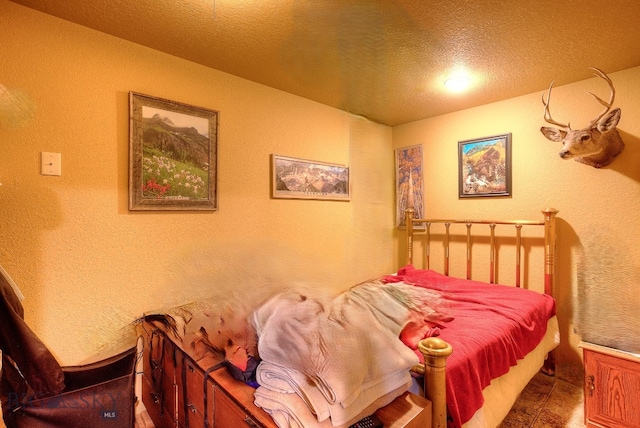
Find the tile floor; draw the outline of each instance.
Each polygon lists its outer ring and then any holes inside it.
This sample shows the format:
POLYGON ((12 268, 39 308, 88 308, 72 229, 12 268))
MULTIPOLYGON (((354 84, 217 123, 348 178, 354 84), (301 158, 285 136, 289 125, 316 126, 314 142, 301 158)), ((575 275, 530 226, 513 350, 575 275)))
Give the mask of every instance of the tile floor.
POLYGON ((583 373, 581 368, 569 367, 558 367, 554 378, 540 373, 535 376, 522 393, 509 414, 499 428, 584 428, 583 397, 583 373))

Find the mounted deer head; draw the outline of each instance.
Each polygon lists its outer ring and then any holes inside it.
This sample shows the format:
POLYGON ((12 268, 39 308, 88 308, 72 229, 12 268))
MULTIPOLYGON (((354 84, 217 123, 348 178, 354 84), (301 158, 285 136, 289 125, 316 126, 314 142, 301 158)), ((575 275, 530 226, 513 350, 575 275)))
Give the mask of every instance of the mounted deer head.
POLYGON ((544 107, 544 118, 546 122, 559 127, 560 128, 546 127, 541 127, 542 134, 549 140, 564 143, 559 155, 564 159, 573 159, 578 162, 598 168, 608 165, 624 148, 624 144, 616 128, 621 116, 619 107, 610 112, 615 96, 615 90, 609 77, 603 72, 596 68, 591 68, 596 76, 600 77, 608 83, 611 92, 610 99, 606 102, 592 93, 587 92, 606 108, 596 118, 591 121, 587 127, 579 130, 572 130, 569 123, 563 124, 552 119, 549 107, 553 82, 551 82, 546 100, 543 93, 542 100, 544 107))

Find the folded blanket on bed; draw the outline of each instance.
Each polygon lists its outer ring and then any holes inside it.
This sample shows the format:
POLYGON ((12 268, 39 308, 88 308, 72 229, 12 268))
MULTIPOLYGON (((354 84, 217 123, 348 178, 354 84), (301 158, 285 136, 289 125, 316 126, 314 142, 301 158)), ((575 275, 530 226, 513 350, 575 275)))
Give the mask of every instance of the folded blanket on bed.
POLYGON ((274 392, 286 394, 296 394, 310 413, 314 414, 318 421, 323 421, 329 418, 330 414, 328 410, 327 401, 321 391, 308 381, 307 376, 293 369, 288 369, 284 367, 264 361, 258 366, 256 375, 258 385, 264 385, 262 389, 268 389, 274 392))
POLYGON ((418 362, 417 355, 400 341, 399 336, 404 326, 411 320, 426 318, 435 320, 448 318, 442 313, 440 293, 403 284, 384 284, 378 281, 372 281, 352 288, 332 299, 324 300, 293 292, 280 293, 255 311, 252 321, 259 338, 258 349, 262 362, 258 369, 258 384, 274 391, 296 393, 321 422, 327 415, 327 408, 334 425, 343 423, 357 414, 373 400, 388 394, 410 380, 409 369, 418 362))
POLYGON ((259 407, 263 408, 272 418, 278 427, 305 428, 329 428, 333 427, 330 419, 326 419, 320 422, 310 410, 300 396, 294 393, 287 393, 276 391, 263 387, 259 387, 254 394, 254 403, 259 407))
MULTIPOLYGON (((294 370, 269 363, 263 361, 257 371, 258 384, 264 385, 259 388, 261 394, 267 394, 266 389, 270 392, 287 395, 279 397, 289 399, 289 395, 295 395, 297 403, 304 404, 305 410, 315 416, 316 421, 323 422, 330 418, 331 422, 336 426, 366 416, 362 412, 371 403, 397 389, 400 391, 396 396, 401 394, 411 386, 411 376, 406 368, 394 374, 391 374, 383 380, 383 384, 377 384, 362 388, 357 400, 348 406, 344 407, 339 403, 329 403, 319 389, 309 382, 306 376, 294 370)), ((270 394, 273 400, 277 395, 270 394)))
POLYGON ((265 387, 259 387, 255 393, 255 404, 262 408, 271 415, 278 427, 305 428, 333 428, 337 427, 344 428, 373 413, 378 409, 387 405, 407 390, 412 383, 404 383, 396 389, 380 397, 370 400, 368 405, 357 412, 352 412, 352 416, 348 417, 338 405, 334 405, 336 417, 319 421, 316 416, 310 410, 300 396, 294 393, 288 393, 275 391, 265 387), (345 420, 338 424, 338 420, 345 420))

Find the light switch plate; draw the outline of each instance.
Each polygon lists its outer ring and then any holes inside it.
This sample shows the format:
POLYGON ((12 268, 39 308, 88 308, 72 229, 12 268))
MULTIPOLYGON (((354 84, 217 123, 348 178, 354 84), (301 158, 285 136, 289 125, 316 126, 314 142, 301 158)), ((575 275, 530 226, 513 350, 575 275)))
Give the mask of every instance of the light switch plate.
POLYGON ((61 153, 41 152, 41 175, 57 176, 61 176, 61 153))

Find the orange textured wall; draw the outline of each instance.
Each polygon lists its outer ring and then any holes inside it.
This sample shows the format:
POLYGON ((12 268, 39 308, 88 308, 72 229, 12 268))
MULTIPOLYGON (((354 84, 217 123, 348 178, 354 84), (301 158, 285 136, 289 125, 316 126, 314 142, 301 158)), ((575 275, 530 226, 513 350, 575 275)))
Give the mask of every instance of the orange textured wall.
POLYGON ((145 312, 207 296, 237 296, 246 303, 254 303, 275 290, 289 286, 339 290, 388 271, 392 269, 393 175, 391 129, 325 106, 57 19, 6 1, 0 0, 0 102, 0 262, 25 293, 26 320, 64 365, 86 360, 109 344, 131 339, 129 323, 145 312), (129 90, 219 111, 219 211, 206 213, 128 212, 129 90), (271 153, 350 165, 352 180, 351 202, 283 200, 270 200, 270 157, 271 153), (39 156, 42 151, 62 153, 62 177, 48 177, 39 175, 39 156))

